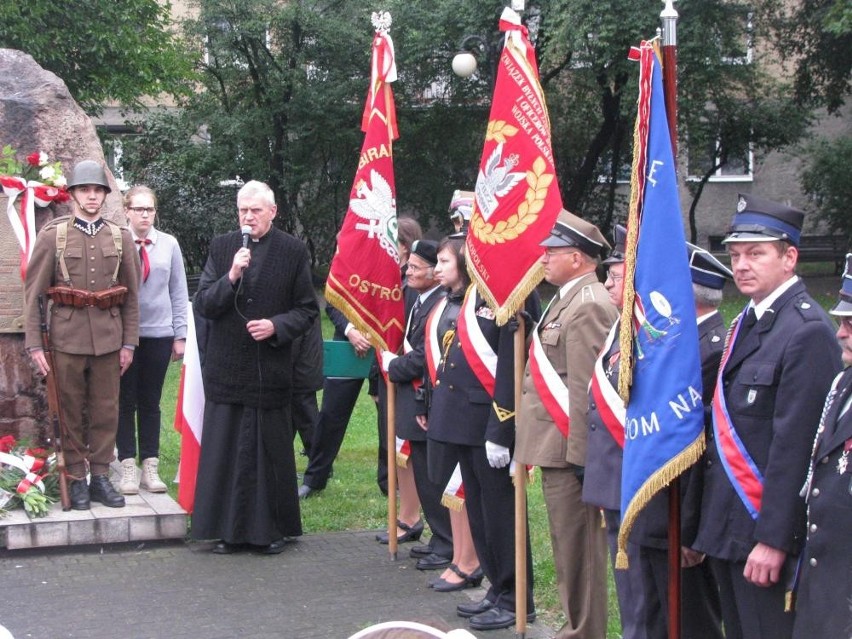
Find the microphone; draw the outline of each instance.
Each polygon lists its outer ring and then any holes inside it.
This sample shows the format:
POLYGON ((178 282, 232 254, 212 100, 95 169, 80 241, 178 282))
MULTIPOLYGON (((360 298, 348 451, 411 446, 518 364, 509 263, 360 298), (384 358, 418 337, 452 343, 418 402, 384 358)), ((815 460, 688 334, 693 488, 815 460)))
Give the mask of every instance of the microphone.
POLYGON ((242 239, 242 248, 247 248, 249 243, 251 231, 251 227, 247 225, 241 227, 242 239))

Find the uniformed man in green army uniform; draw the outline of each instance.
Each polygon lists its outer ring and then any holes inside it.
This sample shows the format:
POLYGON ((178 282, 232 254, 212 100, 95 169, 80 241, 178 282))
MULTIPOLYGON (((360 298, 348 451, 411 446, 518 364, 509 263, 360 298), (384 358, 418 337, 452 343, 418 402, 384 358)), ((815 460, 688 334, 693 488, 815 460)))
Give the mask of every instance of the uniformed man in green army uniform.
POLYGON ((139 314, 137 293, 140 280, 140 263, 129 231, 101 217, 101 211, 110 188, 104 168, 96 162, 87 159, 75 165, 68 187, 75 215, 52 220, 39 232, 27 270, 25 286, 26 348, 41 375, 48 373, 48 365, 42 348, 38 298, 43 295, 50 299, 49 322, 52 353, 65 431, 63 445, 72 509, 88 510, 92 500, 109 507, 124 507, 125 500, 108 481, 109 464, 113 459, 118 419, 119 376, 130 366, 138 339, 139 314), (86 481, 87 470, 91 475, 91 484, 86 481))

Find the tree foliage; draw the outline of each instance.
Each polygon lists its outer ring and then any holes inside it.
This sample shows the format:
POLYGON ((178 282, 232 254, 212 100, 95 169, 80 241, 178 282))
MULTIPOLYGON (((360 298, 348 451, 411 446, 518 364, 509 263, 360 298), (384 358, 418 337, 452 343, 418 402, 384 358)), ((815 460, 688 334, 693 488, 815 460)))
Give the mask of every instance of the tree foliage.
MULTIPOLYGON (((278 225, 307 240, 318 265, 327 264, 345 211, 363 137, 359 122, 367 89, 372 32, 369 10, 354 0, 242 0, 196 0, 196 17, 184 23, 184 33, 203 60, 200 68, 201 90, 186 99, 179 126, 165 145, 152 140, 163 130, 174 130, 176 123, 154 119, 142 124, 144 144, 126 154, 131 179, 162 184, 161 209, 175 196, 174 211, 203 210, 181 194, 197 196, 228 178, 259 179, 272 185, 279 207, 278 225)), ((400 77, 395 86, 400 135, 394 149, 399 212, 415 215, 423 225, 447 230, 446 208, 453 190, 474 186, 490 106, 492 74, 488 72, 502 40, 496 25, 503 0, 433 1, 388 0, 400 77), (463 39, 480 55, 480 72, 465 80, 453 76, 449 63, 463 39)), ((631 160, 638 68, 626 58, 630 47, 655 34, 659 13, 644 0, 530 0, 525 14, 536 50, 550 114, 558 178, 566 207, 599 223, 605 230, 626 212, 619 182, 631 160)), ((798 140, 808 121, 808 111, 795 102, 789 83, 769 69, 777 57, 776 42, 760 26, 768 23, 775 0, 681 0, 679 45, 680 149, 696 177, 692 210, 712 172, 729 162, 781 148, 798 140)))
POLYGON ((43 67, 51 71, 64 80, 75 100, 90 113, 96 113, 105 102, 116 101, 127 107, 138 106, 142 96, 156 96, 162 93, 177 94, 187 91, 191 86, 193 61, 172 28, 170 4, 154 0, 87 0, 83 2, 69 2, 65 0, 33 0, 26 2, 0 2, 0 47, 16 49, 29 54, 43 67))
POLYGON ((846 238, 848 246, 852 247, 852 211, 849 205, 852 200, 852 138, 847 135, 833 140, 823 138, 815 141, 808 146, 805 153, 806 160, 802 178, 803 191, 811 198, 813 208, 834 233, 846 238))

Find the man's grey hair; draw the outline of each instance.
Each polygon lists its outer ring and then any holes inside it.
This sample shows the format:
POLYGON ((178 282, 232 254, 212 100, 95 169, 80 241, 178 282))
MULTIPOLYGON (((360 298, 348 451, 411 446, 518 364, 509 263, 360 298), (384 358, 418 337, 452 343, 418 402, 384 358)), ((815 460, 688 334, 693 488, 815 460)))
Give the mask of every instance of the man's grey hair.
POLYGON ((720 289, 715 289, 705 286, 693 283, 693 294, 696 303, 700 305, 714 308, 718 308, 720 306, 723 299, 723 291, 720 289))
POLYGON ((237 203, 244 197, 259 197, 266 203, 272 206, 275 206, 275 197, 271 188, 266 184, 259 181, 253 180, 248 182, 238 191, 237 198, 237 203))

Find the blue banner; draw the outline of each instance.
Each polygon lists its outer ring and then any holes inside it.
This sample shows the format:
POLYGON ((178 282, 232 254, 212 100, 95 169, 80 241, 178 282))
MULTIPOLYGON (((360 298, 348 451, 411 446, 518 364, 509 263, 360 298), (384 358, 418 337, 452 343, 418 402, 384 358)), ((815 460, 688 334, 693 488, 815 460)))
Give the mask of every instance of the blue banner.
POLYGON ((641 65, 650 65, 650 104, 638 111, 648 114, 646 151, 643 198, 637 212, 639 216, 634 277, 635 302, 633 308, 633 380, 626 409, 625 438, 622 478, 622 525, 619 542, 622 549, 638 513, 654 495, 696 460, 704 449, 702 383, 698 335, 690 274, 677 186, 676 170, 667 123, 660 62, 652 49, 641 57, 641 65))

